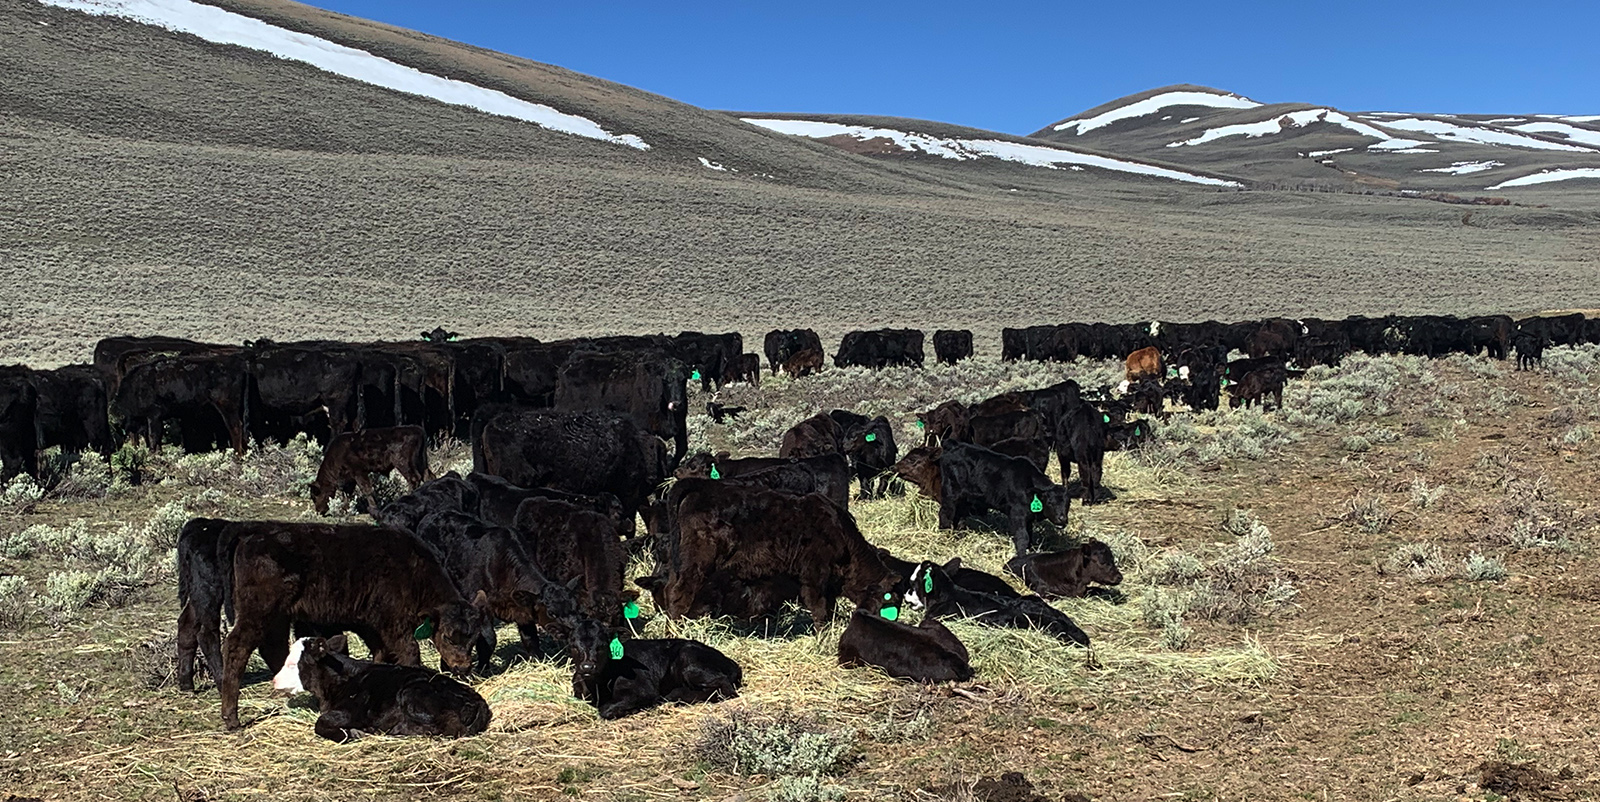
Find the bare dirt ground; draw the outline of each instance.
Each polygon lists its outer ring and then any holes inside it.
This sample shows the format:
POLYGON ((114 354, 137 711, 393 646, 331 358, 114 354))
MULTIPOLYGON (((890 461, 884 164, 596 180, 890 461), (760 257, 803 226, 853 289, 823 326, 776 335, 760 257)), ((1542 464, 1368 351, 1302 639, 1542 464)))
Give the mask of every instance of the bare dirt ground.
MULTIPOLYGON (((31 512, 0 516, 1 572, 26 578, 4 605, 19 614, 0 643, 0 679, 14 693, 0 717, 0 790, 52 799, 228 799, 311 792, 316 796, 649 799, 1140 799, 1600 799, 1594 609, 1600 593, 1594 570, 1597 352, 1557 349, 1548 372, 1520 373, 1486 360, 1362 359, 1291 384, 1285 411, 1174 415, 1156 446, 1111 459, 1107 477, 1119 500, 1074 511, 1068 537, 1108 540, 1125 567, 1124 604, 1084 599, 1057 603, 1095 638, 1094 659, 1037 635, 953 625, 972 651, 978 678, 961 686, 920 688, 832 665, 838 627, 787 639, 739 636, 716 622, 650 622, 650 630, 701 637, 746 666, 744 697, 721 705, 660 709, 612 723, 568 697, 566 668, 502 649, 509 668, 477 684, 496 712, 490 733, 457 743, 374 738, 343 747, 316 740, 304 701, 275 697, 259 683, 246 690, 244 732, 221 733, 213 688, 192 695, 146 683, 169 668, 140 644, 169 648, 175 612, 172 581, 158 554, 133 588, 69 610, 48 575, 97 564, 36 525, 136 539, 176 513, 296 518, 310 516, 292 451, 264 451, 236 466, 230 457, 157 457, 146 470, 168 480, 90 500, 43 499, 31 512), (724 758, 753 742, 793 757, 795 743, 830 757, 760 772, 724 758), (998 779, 1012 770, 1023 773, 1039 798, 998 779), (1264 541, 1250 519, 1268 528, 1269 553, 1245 555, 1264 541)), ((894 414, 904 449, 915 436, 906 413, 940 397, 973 397, 1054 379, 1062 368, 976 363, 921 373, 834 371, 813 379, 725 389, 720 399, 752 406, 734 427, 696 418, 695 442, 750 453, 770 450, 783 426, 819 407, 842 405, 894 414)), ((869 539, 906 554, 997 568, 1006 548, 999 535, 938 533, 924 504, 910 497, 851 505, 869 539)), ((1096 382, 1114 369, 1088 364, 1065 372, 1096 382)), ((461 464, 460 446, 435 454, 440 468, 461 464)))

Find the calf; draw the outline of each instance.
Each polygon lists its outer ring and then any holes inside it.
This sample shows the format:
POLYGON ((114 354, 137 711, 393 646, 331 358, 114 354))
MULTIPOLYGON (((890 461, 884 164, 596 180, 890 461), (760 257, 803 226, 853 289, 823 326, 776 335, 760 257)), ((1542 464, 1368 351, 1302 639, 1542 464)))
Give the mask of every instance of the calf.
POLYGON ((603 720, 616 719, 669 702, 689 704, 722 701, 737 697, 742 681, 742 668, 715 648, 697 641, 677 638, 623 640, 598 621, 587 620, 579 624, 569 641, 569 652, 574 668, 573 695, 595 706, 603 720))
POLYGON ((1085 504, 1094 504, 1115 496, 1103 486, 1103 464, 1109 421, 1114 417, 1087 403, 1078 403, 1058 419, 1055 432, 1055 446, 1063 483, 1070 478, 1070 464, 1076 464, 1085 504))
POLYGON ((842 667, 876 666, 892 677, 918 682, 966 681, 974 676, 965 645, 940 622, 929 615, 916 627, 888 619, 883 614, 857 609, 852 616, 838 644, 838 661, 842 667))
MULTIPOLYGON (((971 591, 994 594, 1005 597, 1016 598, 1021 595, 1002 578, 985 572, 962 565, 960 558, 956 556, 946 564, 946 572, 956 584, 971 591)), ((911 577, 916 571, 920 564, 898 558, 883 548, 878 548, 878 552, 885 565, 896 574, 911 577)))
POLYGON ((566 502, 541 498, 528 498, 518 508, 513 527, 522 538, 538 569, 554 583, 567 583, 579 578, 578 607, 587 616, 615 625, 621 625, 623 605, 637 597, 635 592, 622 590, 627 557, 612 520, 605 516, 566 502))
POLYGON ((893 469, 900 478, 918 488, 922 494, 928 498, 938 501, 942 495, 942 485, 939 467, 939 461, 942 454, 942 448, 937 446, 925 446, 912 449, 896 463, 893 469))
POLYGON ((327 515, 329 499, 336 493, 355 486, 367 500, 369 510, 377 510, 372 474, 386 475, 392 470, 398 470, 413 490, 424 482, 434 478, 427 460, 426 433, 419 425, 367 429, 335 435, 328 443, 316 480, 310 486, 313 503, 319 514, 327 515))
POLYGON ((827 454, 844 453, 844 428, 828 414, 819 413, 796 424, 784 433, 779 452, 779 457, 794 458, 812 457, 827 454))
POLYGON ((1248 408, 1256 403, 1260 403, 1265 411, 1267 396, 1272 395, 1276 408, 1281 409, 1284 386, 1287 375, 1283 368, 1262 368, 1245 373, 1241 379, 1229 388, 1229 404, 1231 408, 1237 408, 1242 404, 1248 408))
POLYGON ((828 414, 844 429, 843 450, 853 467, 860 485, 860 498, 882 497, 890 488, 893 478, 891 471, 898 457, 892 426, 884 415, 871 418, 845 410, 833 410, 828 414))
POLYGON ((759 389, 761 372, 761 355, 750 353, 743 353, 731 366, 728 377, 728 381, 742 381, 750 383, 759 389))
POLYGON ((960 361, 971 357, 973 353, 973 336, 970 330, 937 330, 933 336, 933 340, 936 358, 939 363, 953 365, 960 361))
POLYGON ((1039 629, 1070 645, 1087 647, 1090 643, 1088 636, 1067 616, 1051 606, 1038 596, 1024 596, 1012 599, 968 590, 954 583, 946 569, 931 562, 924 562, 912 576, 911 589, 905 597, 915 607, 926 607, 926 615, 935 618, 967 618, 981 625, 1002 628, 1039 629))
POLYGON ((479 504, 479 493, 475 487, 452 471, 442 477, 423 483, 410 493, 401 496, 374 513, 374 518, 379 525, 415 532, 421 521, 429 515, 439 512, 475 512, 479 504))
POLYGON ((376 660, 418 666, 421 657, 415 640, 430 638, 445 664, 454 672, 464 674, 471 670, 471 645, 481 632, 485 605, 481 597, 476 605, 463 598, 431 547, 410 533, 367 526, 337 526, 272 522, 232 522, 213 534, 221 544, 233 542, 231 587, 225 587, 222 598, 232 597, 236 623, 224 642, 222 674, 218 682, 225 728, 238 729, 238 696, 249 652, 268 643, 281 650, 267 668, 276 673, 287 651, 290 623, 351 630, 372 646, 376 660))
POLYGON ((810 329, 794 329, 792 330, 774 330, 767 333, 764 338, 763 350, 770 363, 771 371, 775 376, 780 368, 788 370, 788 363, 795 355, 805 351, 816 351, 816 369, 820 370, 823 357, 822 343, 816 332, 810 329))
POLYGON ((1155 430, 1150 420, 1134 420, 1118 424, 1107 424, 1106 429, 1105 451, 1123 451, 1137 449, 1154 438, 1155 430))
POLYGON ((1517 364, 1518 370, 1531 370, 1535 364, 1542 368, 1542 357, 1546 342, 1542 335, 1529 332, 1517 332, 1514 337, 1513 344, 1517 357, 1517 364))
POLYGON ((1006 571, 1023 579, 1025 584, 1045 599, 1085 597, 1091 581, 1105 585, 1118 585, 1123 579, 1109 546, 1099 540, 1091 540, 1079 547, 1065 552, 1019 555, 1005 564, 1006 571))
POLYGON ((1125 361, 1125 380, 1131 383, 1147 378, 1161 379, 1165 374, 1162 357, 1159 350, 1153 346, 1138 349, 1129 354, 1125 361))
POLYGON ((762 457, 733 459, 723 452, 714 457, 706 452, 700 452, 685 460, 674 473, 675 478, 690 478, 715 479, 741 482, 799 495, 814 493, 822 494, 842 507, 849 505, 850 465, 845 456, 834 453, 800 459, 762 457))
POLYGON ((970 415, 968 408, 962 402, 951 400, 942 403, 933 409, 917 414, 917 424, 924 432, 924 446, 936 445, 946 439, 970 440, 971 436, 969 423, 970 415))
POLYGON ((486 701, 474 690, 450 678, 419 667, 383 664, 354 659, 345 654, 345 636, 339 634, 330 639, 308 638, 299 661, 299 679, 304 688, 317 696, 320 713, 313 729, 319 737, 342 743, 370 734, 457 737, 477 735, 487 728, 492 714, 486 701))
POLYGON ((801 378, 822 371, 825 361, 825 353, 819 348, 807 348, 796 353, 786 359, 782 364, 782 370, 788 375, 794 378, 801 378))
POLYGON ((493 475, 471 473, 467 479, 478 491, 479 501, 474 512, 488 525, 510 527, 514 526, 517 512, 523 501, 533 497, 561 501, 607 516, 615 525, 619 537, 625 540, 635 536, 636 518, 627 514, 616 496, 607 492, 587 495, 544 487, 523 488, 493 475))
POLYGON ((1046 475, 1026 459, 1002 455, 988 449, 962 443, 949 443, 943 447, 939 460, 940 496, 939 527, 951 530, 964 517, 992 509, 1008 516, 1008 530, 1018 554, 1027 552, 1031 545, 1030 522, 1040 516, 1063 527, 1068 521, 1068 497, 1065 488, 1051 482, 1046 475))

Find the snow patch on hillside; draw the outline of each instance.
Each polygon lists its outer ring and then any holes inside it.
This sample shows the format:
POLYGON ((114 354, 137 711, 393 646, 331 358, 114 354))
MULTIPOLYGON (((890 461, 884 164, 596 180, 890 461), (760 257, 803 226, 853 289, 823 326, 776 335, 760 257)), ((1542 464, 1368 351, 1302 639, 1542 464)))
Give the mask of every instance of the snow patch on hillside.
POLYGON ((1206 130, 1200 136, 1187 140, 1170 143, 1166 147, 1192 146, 1232 136, 1244 136, 1252 138, 1279 133, 1285 130, 1304 127, 1313 123, 1322 122, 1347 128, 1361 135, 1386 140, 1392 137, 1373 126, 1353 120, 1345 114, 1327 108, 1318 108, 1296 111, 1258 122, 1229 125, 1206 130))
POLYGON ((1120 120, 1149 115, 1172 106, 1200 106, 1217 108, 1244 109, 1258 107, 1262 104, 1237 95, 1192 91, 1179 91, 1160 94, 1110 110, 1089 118, 1068 121, 1054 126, 1053 130, 1059 131, 1074 129, 1078 135, 1109 125, 1120 120))
POLYGON ((1557 136, 1566 140, 1587 145, 1600 147, 1600 131, 1557 122, 1533 122, 1525 124, 1510 126, 1516 130, 1531 133, 1538 133, 1557 136))
POLYGON ((1485 171, 1500 166, 1504 166, 1503 162, 1490 160, 1486 161, 1465 161, 1455 162, 1451 165, 1446 167, 1420 169, 1419 172, 1445 173, 1455 175, 1462 175, 1485 171))
POLYGON ((847 136, 860 141, 886 140, 905 152, 918 152, 953 160, 968 160, 991 158, 1054 169, 1079 165, 1214 186, 1239 187, 1237 182, 1141 163, 1082 153, 1061 148, 994 140, 943 138, 917 132, 817 121, 756 118, 742 118, 745 122, 782 133, 818 139, 847 136))
POLYGON ((1510 146, 1530 149, 1587 152, 1600 152, 1600 149, 1546 141, 1509 131, 1467 126, 1442 121, 1411 117, 1413 118, 1383 120, 1382 124, 1386 127, 1401 130, 1427 133, 1444 140, 1500 146, 1510 146))
POLYGON ((473 84, 428 74, 358 49, 342 46, 327 40, 273 26, 260 20, 188 0, 39 0, 44 4, 101 16, 113 16, 193 35, 211 42, 263 51, 287 60, 298 61, 341 76, 404 93, 428 97, 443 102, 536 124, 543 128, 646 150, 650 148, 639 136, 611 134, 594 121, 473 84))
POLYGON ((1574 168, 1567 169, 1547 171, 1505 181, 1486 188, 1492 190, 1524 186, 1575 179, 1600 179, 1600 168, 1574 168))

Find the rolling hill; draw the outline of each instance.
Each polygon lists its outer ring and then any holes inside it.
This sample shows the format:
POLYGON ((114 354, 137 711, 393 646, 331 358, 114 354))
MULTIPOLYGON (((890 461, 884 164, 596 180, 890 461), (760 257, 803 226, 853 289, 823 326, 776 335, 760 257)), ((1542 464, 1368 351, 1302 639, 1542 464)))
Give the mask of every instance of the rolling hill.
MULTIPOLYGON (((1002 326, 1065 320, 1234 318, 1270 314, 1517 311, 1595 305, 1592 272, 1600 257, 1600 213, 1588 181, 1555 182, 1517 189, 1519 206, 1476 209, 1465 226, 1460 208, 1389 196, 1271 191, 1284 164, 1304 171, 1307 184, 1333 171, 1311 159, 1249 154, 1252 147, 1290 137, 1226 137, 1184 148, 1166 145, 1260 113, 1253 107, 1209 110, 1217 119, 1149 131, 1162 114, 1126 120, 1085 132, 1028 138, 909 120, 761 114, 761 125, 563 69, 280 0, 22 0, 0 6, 0 134, 8 160, 0 176, 0 267, 9 300, 0 311, 0 359, 46 364, 83 360, 99 336, 156 332, 226 341, 255 337, 407 338, 440 322, 466 334, 575 335, 620 332, 741 329, 752 340, 775 325, 810 325, 832 338, 851 328, 897 325, 974 328, 985 352, 1002 326)), ((1546 169, 1599 164, 1587 151, 1531 151, 1451 140, 1416 168, 1495 158, 1508 165, 1479 175, 1417 174, 1422 189, 1546 169)), ((1553 144, 1594 122, 1577 118, 1473 125, 1539 125, 1518 134, 1553 144)), ((1356 130, 1316 135, 1354 148, 1368 144, 1356 130)))

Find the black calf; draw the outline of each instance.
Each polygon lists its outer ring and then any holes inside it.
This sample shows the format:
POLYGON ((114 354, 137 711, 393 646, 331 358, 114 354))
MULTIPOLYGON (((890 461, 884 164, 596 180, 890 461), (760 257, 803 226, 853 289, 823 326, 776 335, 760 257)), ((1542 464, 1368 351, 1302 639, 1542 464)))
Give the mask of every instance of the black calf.
POLYGON ((569 653, 574 666, 573 695, 594 705, 603 719, 617 719, 667 702, 694 703, 719 701, 736 698, 743 679, 740 666, 715 649, 697 641, 682 639, 621 640, 599 621, 586 620, 577 626, 569 641, 569 653))
POLYGON ((883 669, 890 677, 920 682, 966 681, 973 676, 967 649, 955 635, 931 616, 925 617, 919 626, 912 626, 887 619, 878 614, 858 609, 852 615, 849 625, 841 636, 838 651, 839 664, 847 668, 869 665, 883 669))
POLYGON ((906 600, 915 606, 926 606, 926 615, 935 618, 970 618, 982 625, 1001 628, 1040 629, 1070 645, 1089 646, 1089 638, 1072 620, 1037 596, 1026 596, 1010 599, 995 595, 970 591, 954 583, 945 568, 925 561, 913 575, 911 592, 906 595, 906 600))
POLYGON ((1105 585, 1117 585, 1123 580, 1109 546, 1099 540, 1091 540, 1077 548, 1065 552, 1018 555, 1006 564, 1007 572, 1020 577, 1028 587, 1047 599, 1085 597, 1091 581, 1105 585))
POLYGON ((302 685, 316 696, 321 711, 314 728, 317 736, 341 743, 369 734, 463 737, 482 733, 490 723, 491 711, 484 699, 470 688, 450 678, 419 667, 375 663, 354 659, 345 654, 345 636, 337 635, 331 639, 313 638, 306 642, 298 665, 302 685))

